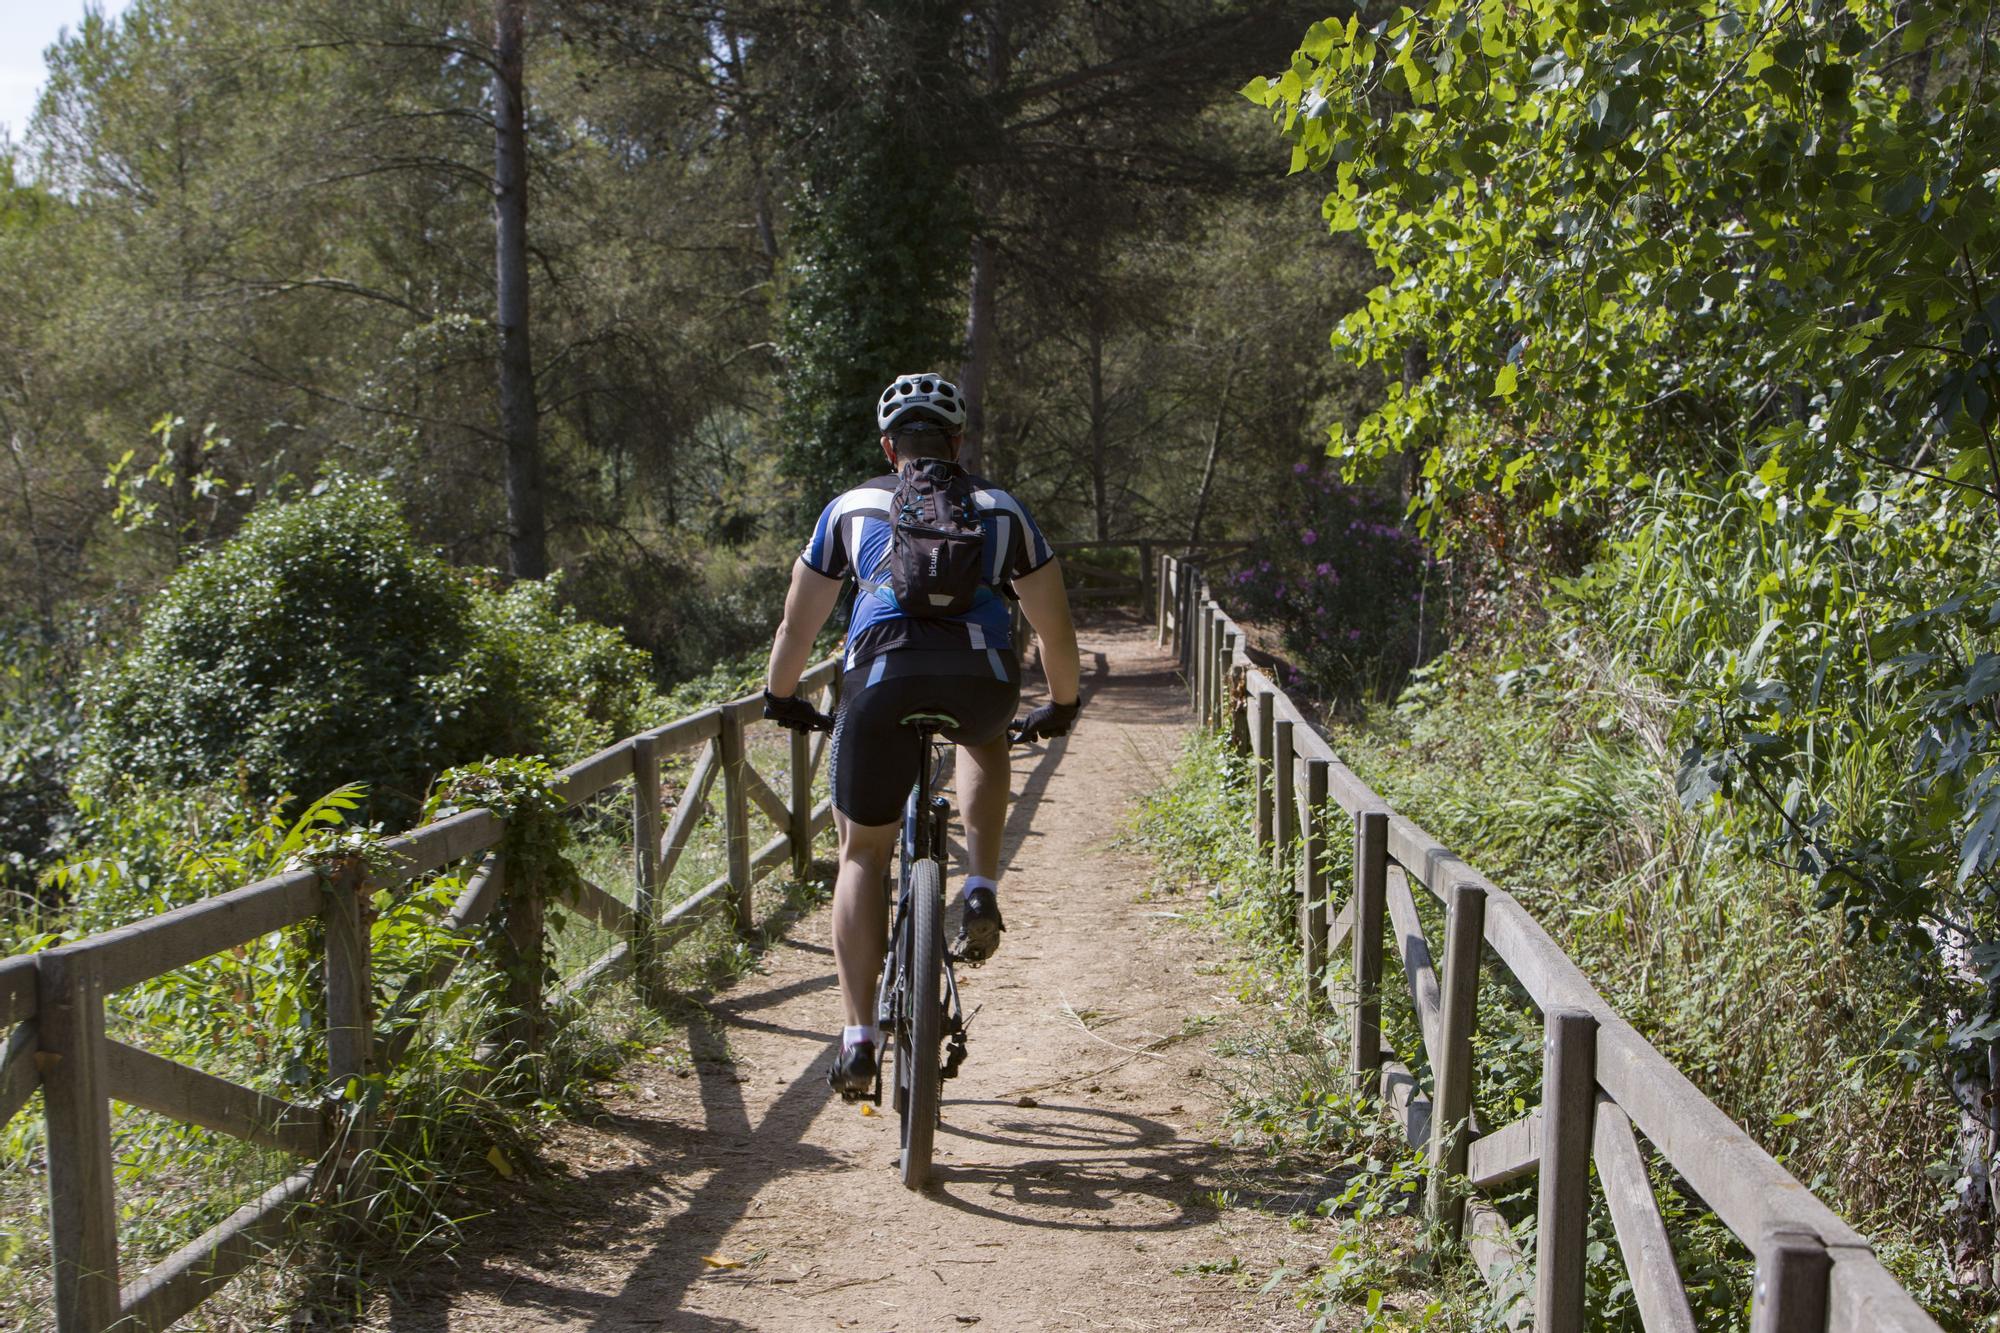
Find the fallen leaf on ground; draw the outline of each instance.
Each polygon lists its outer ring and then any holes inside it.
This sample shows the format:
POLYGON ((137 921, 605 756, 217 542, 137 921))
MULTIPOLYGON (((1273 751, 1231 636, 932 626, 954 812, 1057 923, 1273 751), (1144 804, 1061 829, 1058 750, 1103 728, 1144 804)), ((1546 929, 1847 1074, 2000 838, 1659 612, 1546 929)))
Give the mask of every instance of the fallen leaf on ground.
POLYGON ((862 1116, 871 1117, 876 1114, 873 1105, 868 1103, 863 1103, 860 1107, 860 1112, 862 1116))
POLYGON ((514 1167, 497 1145, 490 1148, 484 1159, 504 1178, 511 1179, 514 1174, 514 1167))
POLYGON ((705 1264, 712 1268, 721 1269, 738 1269, 744 1266, 743 1261, 726 1258, 718 1255, 705 1255, 701 1257, 705 1264))

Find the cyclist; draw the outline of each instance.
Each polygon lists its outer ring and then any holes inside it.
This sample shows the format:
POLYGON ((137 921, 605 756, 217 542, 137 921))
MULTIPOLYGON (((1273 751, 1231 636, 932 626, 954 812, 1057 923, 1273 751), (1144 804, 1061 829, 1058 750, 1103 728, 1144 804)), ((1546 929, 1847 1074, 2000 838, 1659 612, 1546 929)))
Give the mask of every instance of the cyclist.
POLYGON ((882 965, 887 924, 883 884, 897 845, 903 804, 919 770, 921 737, 901 720, 915 712, 942 712, 960 722, 944 735, 959 746, 956 782, 968 857, 958 950, 971 963, 990 957, 1004 928, 997 897, 1002 835, 1010 789, 1009 724, 1019 703, 1020 670, 1006 596, 1015 597, 1038 636, 1050 700, 1026 716, 1018 739, 1043 741, 1067 734, 1079 710, 1079 657, 1060 565, 1023 503, 957 467, 966 409, 955 384, 929 372, 896 377, 877 401, 879 440, 892 472, 847 491, 827 505, 795 566, 768 667, 764 715, 792 728, 823 726, 828 720, 795 692, 816 637, 849 578, 859 584, 850 616, 838 713, 831 743, 831 779, 840 857, 834 893, 834 949, 847 1026, 829 1080, 838 1091, 860 1093, 873 1086, 878 1066, 875 986, 882 965), (890 576, 897 503, 914 479, 937 484, 960 498, 980 553, 969 610, 953 615, 911 614, 899 600, 890 576))

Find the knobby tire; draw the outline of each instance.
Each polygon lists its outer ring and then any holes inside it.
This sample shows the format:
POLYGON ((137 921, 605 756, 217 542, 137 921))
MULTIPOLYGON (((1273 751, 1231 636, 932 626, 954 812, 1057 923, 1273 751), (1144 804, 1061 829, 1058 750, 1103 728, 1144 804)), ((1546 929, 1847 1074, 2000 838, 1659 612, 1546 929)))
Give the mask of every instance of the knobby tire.
POLYGON ((940 1102, 941 982, 943 965, 942 884, 939 863, 923 858, 912 867, 912 915, 905 1025, 898 1042, 899 1081, 906 1089, 901 1108, 901 1180, 908 1189, 922 1190, 929 1177, 940 1102))

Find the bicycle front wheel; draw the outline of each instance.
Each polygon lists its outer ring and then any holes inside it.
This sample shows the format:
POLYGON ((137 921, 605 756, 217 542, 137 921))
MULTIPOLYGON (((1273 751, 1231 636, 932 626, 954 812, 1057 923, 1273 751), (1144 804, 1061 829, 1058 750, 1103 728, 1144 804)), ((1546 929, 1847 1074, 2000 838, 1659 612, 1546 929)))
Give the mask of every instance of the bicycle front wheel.
POLYGON ((923 858, 912 867, 908 971, 905 977, 907 1006, 897 1043, 898 1080, 904 1094, 901 1100, 901 1179, 906 1188, 922 1189, 929 1177, 940 1102, 941 982, 943 965, 942 874, 938 862, 923 858))

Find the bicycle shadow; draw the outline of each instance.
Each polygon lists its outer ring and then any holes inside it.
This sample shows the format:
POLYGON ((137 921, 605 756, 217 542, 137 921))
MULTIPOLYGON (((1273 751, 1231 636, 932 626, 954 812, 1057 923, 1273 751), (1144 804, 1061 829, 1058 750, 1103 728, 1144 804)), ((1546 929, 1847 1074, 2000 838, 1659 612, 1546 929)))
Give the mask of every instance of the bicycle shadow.
POLYGON ((1140 1115, 1081 1105, 1043 1105, 1023 1110, 1010 1101, 947 1101, 938 1143, 951 1146, 953 1155, 935 1159, 929 1197, 955 1211, 1026 1227, 1063 1230, 1156 1233, 1196 1227, 1214 1219, 1219 1211, 1212 1199, 1219 1170, 1231 1157, 1216 1147, 1182 1139, 1172 1126, 1140 1115), (961 1144, 982 1145, 1002 1152, 1034 1154, 1005 1162, 954 1161, 961 1144), (993 1108, 1002 1113, 976 1128, 957 1122, 952 1115, 970 1108, 993 1108), (1135 1220, 1112 1222, 1114 1212, 1132 1213, 1134 1197, 1155 1201, 1135 1220))

